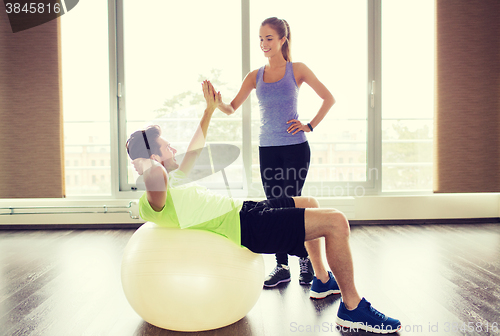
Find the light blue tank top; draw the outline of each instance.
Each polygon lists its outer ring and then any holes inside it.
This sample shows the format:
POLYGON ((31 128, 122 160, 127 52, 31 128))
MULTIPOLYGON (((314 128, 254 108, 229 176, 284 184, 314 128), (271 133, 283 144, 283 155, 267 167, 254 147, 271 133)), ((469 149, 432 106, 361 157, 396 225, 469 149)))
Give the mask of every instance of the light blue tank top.
POLYGON ((276 82, 270 83, 263 82, 264 68, 266 67, 261 67, 258 71, 256 81, 256 93, 259 101, 261 125, 259 138, 261 147, 274 146, 293 145, 302 143, 307 140, 304 132, 302 131, 294 135, 287 133, 287 129, 291 124, 286 123, 292 119, 298 119, 297 105, 297 101, 299 89, 295 80, 292 63, 287 61, 285 74, 283 78, 276 82))

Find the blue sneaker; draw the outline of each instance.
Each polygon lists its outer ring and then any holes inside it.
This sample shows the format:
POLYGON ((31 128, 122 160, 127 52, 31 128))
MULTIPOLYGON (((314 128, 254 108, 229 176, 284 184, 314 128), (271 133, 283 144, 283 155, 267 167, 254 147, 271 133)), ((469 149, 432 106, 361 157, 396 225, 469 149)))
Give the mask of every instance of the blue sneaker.
POLYGON ((345 306, 343 301, 341 301, 336 321, 337 324, 345 328, 349 328, 349 331, 357 331, 360 329, 370 332, 384 334, 396 332, 401 329, 401 321, 388 317, 375 309, 371 305, 365 298, 363 298, 356 309, 352 310, 348 310, 345 306))
POLYGON ((329 295, 334 294, 340 294, 341 292, 337 283, 331 271, 328 271, 329 277, 330 278, 326 284, 322 282, 314 276, 312 284, 310 291, 310 297, 314 299, 322 299, 329 295))

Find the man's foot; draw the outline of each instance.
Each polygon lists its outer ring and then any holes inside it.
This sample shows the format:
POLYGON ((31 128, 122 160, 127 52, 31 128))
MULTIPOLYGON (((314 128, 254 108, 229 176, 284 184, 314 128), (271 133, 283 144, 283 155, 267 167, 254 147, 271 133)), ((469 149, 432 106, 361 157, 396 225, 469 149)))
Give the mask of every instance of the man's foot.
POLYGON ((350 330, 357 331, 357 329, 361 329, 370 332, 386 334, 396 332, 401 329, 401 321, 388 317, 375 309, 371 305, 364 297, 358 305, 356 309, 352 310, 348 310, 342 301, 341 301, 337 316, 336 323, 341 326, 350 330))
POLYGON ((310 291, 310 297, 314 299, 322 299, 329 295, 334 294, 340 294, 341 292, 337 283, 331 271, 328 271, 329 279, 325 284, 314 276, 312 284, 310 291))
POLYGON ((299 258, 299 264, 300 270, 299 283, 302 285, 306 285, 310 284, 313 279, 314 275, 314 272, 312 264, 309 258, 307 257, 305 258, 299 258))
POLYGON ((280 264, 282 265, 277 265, 273 270, 266 278, 264 282, 264 286, 267 287, 274 287, 281 283, 285 282, 289 282, 291 279, 289 267, 288 265, 280 264))

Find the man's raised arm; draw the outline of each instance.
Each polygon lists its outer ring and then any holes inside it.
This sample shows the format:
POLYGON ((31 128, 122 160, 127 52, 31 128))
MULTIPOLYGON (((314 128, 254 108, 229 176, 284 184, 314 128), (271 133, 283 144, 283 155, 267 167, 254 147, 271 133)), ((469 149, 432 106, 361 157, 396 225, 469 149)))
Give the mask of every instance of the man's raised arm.
POLYGON ((185 155, 178 169, 182 171, 187 175, 188 175, 192 168, 201 151, 205 145, 208 129, 212 116, 219 103, 219 96, 215 91, 214 87, 209 81, 205 80, 202 84, 204 96, 207 106, 202 117, 195 133, 192 138, 185 155))

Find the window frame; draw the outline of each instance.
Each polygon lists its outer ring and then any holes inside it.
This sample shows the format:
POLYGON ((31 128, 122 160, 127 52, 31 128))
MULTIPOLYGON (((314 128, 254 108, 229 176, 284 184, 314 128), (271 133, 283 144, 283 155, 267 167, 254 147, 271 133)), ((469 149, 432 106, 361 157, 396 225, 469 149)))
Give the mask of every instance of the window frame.
MULTIPOLYGON (((382 160, 381 99, 382 95, 381 78, 381 0, 367 0, 368 27, 367 38, 368 46, 367 101, 367 105, 366 181, 334 182, 307 182, 305 187, 316 188, 327 185, 331 188, 342 188, 346 193, 338 196, 353 196, 380 195, 382 191, 382 160), (374 103, 372 108, 370 97, 373 82, 376 88, 373 93, 374 103), (363 191, 362 195, 356 192, 356 187, 362 187, 363 191)), ((138 198, 142 190, 132 190, 133 185, 129 184, 127 180, 127 173, 128 157, 125 150, 125 144, 127 139, 125 119, 126 87, 124 79, 123 28, 123 0, 108 0, 109 18, 110 91, 111 157, 111 179, 112 196, 116 198, 138 198)), ((252 194, 251 191, 261 188, 261 181, 252 181, 251 97, 242 104, 242 159, 244 167, 243 189, 231 189, 232 195, 236 197, 264 197, 263 194, 252 194)), ((241 0, 241 16, 242 80, 250 70, 250 44, 251 39, 250 24, 250 0, 241 0)), ((221 190, 226 190, 223 185, 221 190)))

